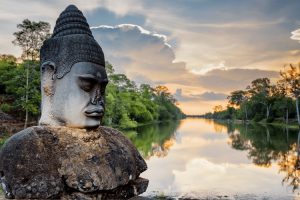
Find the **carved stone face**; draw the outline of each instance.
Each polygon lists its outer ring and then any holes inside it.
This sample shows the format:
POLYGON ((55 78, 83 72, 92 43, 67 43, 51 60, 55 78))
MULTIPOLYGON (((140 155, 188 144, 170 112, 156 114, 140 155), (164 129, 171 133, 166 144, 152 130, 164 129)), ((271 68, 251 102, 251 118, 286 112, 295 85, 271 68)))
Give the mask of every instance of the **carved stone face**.
POLYGON ((99 126, 104 113, 104 100, 105 88, 108 82, 107 75, 104 67, 90 62, 80 62, 73 65, 70 72, 69 72, 62 78, 53 80, 53 94, 51 95, 50 102, 49 116, 43 119, 43 115, 48 113, 42 113, 42 123, 50 125, 61 125, 70 127, 85 128, 95 128, 99 126))

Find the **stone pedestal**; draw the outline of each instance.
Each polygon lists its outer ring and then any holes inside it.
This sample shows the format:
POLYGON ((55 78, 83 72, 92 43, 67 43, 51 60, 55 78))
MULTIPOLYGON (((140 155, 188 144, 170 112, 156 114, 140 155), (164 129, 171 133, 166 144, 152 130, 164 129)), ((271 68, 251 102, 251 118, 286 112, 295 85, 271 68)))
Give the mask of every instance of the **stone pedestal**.
POLYGON ((106 127, 100 127, 95 130, 78 129, 65 127, 56 127, 39 126, 26 129, 16 134, 6 142, 0 153, 0 172, 2 185, 6 192, 7 197, 11 198, 24 199, 34 198, 43 199, 49 198, 74 199, 127 199, 142 193, 145 191, 148 185, 148 181, 139 177, 140 174, 147 169, 146 163, 133 145, 123 134, 116 130, 106 127))

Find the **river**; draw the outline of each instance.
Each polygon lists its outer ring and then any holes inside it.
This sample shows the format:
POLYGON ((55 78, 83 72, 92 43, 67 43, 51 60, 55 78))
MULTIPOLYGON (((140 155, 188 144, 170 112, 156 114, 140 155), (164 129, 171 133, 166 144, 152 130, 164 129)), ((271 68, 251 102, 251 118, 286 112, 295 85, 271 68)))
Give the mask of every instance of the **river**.
POLYGON ((187 118, 177 123, 165 123, 141 127, 136 131, 127 131, 126 134, 133 142, 146 160, 149 169, 140 176, 149 179, 149 186, 146 193, 142 195, 145 199, 155 197, 173 199, 275 199, 281 200, 290 199, 300 199, 300 196, 298 187, 300 183, 300 160, 297 151, 297 145, 298 131, 285 129, 280 127, 257 125, 236 125, 218 122, 212 120, 187 118))

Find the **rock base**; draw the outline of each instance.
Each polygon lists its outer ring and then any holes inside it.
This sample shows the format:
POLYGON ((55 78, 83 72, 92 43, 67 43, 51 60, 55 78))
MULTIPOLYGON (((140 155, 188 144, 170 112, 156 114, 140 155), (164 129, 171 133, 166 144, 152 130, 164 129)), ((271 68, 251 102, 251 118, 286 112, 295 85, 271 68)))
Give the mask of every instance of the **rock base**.
POLYGON ((145 192, 148 185, 148 181, 139 177, 140 174, 147 169, 147 165, 133 144, 119 131, 106 127, 101 127, 95 130, 90 130, 61 127, 52 127, 39 126, 26 129, 16 134, 7 140, 0 152, 0 173, 2 186, 8 198, 25 199, 115 199, 127 199, 145 192))
POLYGON ((94 193, 88 194, 90 193, 84 194, 86 193, 73 192, 64 194, 61 199, 64 200, 105 200, 107 199, 112 200, 129 199, 142 193, 145 192, 148 186, 149 181, 147 179, 139 178, 137 180, 131 181, 126 185, 124 186, 120 186, 117 188, 110 191, 103 191, 99 192, 92 194, 94 193))

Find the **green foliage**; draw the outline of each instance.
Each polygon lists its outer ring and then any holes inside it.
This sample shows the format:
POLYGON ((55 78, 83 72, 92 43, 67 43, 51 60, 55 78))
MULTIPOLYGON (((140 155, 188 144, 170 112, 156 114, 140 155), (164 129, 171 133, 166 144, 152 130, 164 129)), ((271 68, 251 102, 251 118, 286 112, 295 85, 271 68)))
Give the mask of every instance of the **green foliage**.
POLYGON ((227 98, 229 102, 229 104, 239 106, 243 104, 241 103, 243 103, 248 99, 247 96, 247 92, 242 90, 239 90, 231 92, 230 96, 227 97, 227 98))
POLYGON ((131 128, 136 128, 137 126, 137 122, 133 120, 130 119, 126 113, 122 113, 121 116, 119 123, 119 127, 122 129, 131 128))
POLYGON ((173 121, 169 121, 167 122, 159 123, 148 125, 138 127, 136 130, 125 130, 124 132, 129 139, 132 141, 144 158, 147 158, 154 155, 157 151, 161 151, 161 154, 164 155, 164 152, 167 153, 169 146, 165 144, 171 140, 174 133, 180 124, 173 121))
POLYGON ((4 112, 8 113, 12 111, 12 106, 11 105, 7 103, 4 103, 0 105, 0 110, 2 110, 4 112))
POLYGON ((181 111, 175 104, 176 101, 165 86, 158 86, 154 88, 147 84, 143 84, 138 88, 135 83, 127 78, 124 74, 115 74, 113 67, 110 63, 106 63, 106 69, 110 81, 106 90, 106 113, 103 121, 105 125, 119 126, 121 129, 136 128, 140 124, 150 123, 154 121, 176 120, 184 117, 184 115, 181 111))
POLYGON ((267 123, 271 123, 275 120, 273 119, 275 118, 271 117, 267 119, 266 120, 267 123))
POLYGON ((27 108, 30 118, 36 119, 40 114, 39 106, 41 98, 40 91, 40 81, 39 62, 35 61, 27 61, 20 64, 15 63, 16 59, 10 59, 2 58, 0 61, 0 85, 3 87, 0 94, 7 97, 8 101, 1 104, 0 109, 17 117, 23 118, 27 108), (28 67, 30 75, 27 88, 26 84, 26 71, 28 67), (27 103, 25 100, 26 90, 28 94, 28 98, 27 103))
POLYGON ((263 118, 264 120, 264 116, 261 114, 256 114, 253 119, 253 121, 258 122, 262 120, 263 118))

